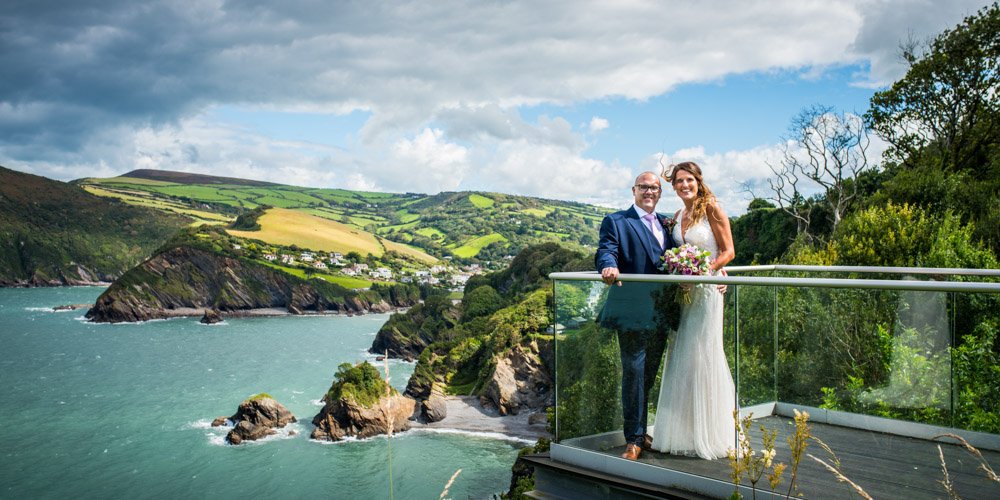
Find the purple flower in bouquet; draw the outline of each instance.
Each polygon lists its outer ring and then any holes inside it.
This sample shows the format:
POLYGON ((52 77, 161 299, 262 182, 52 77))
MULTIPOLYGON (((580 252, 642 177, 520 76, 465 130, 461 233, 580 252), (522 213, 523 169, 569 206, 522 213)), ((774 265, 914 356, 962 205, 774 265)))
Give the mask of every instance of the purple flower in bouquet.
MULTIPOLYGON (((669 274, 690 275, 705 275, 709 274, 712 261, 710 252, 693 245, 686 243, 680 246, 665 251, 661 258, 660 269, 669 274)), ((690 304, 691 300, 689 293, 682 289, 678 299, 690 304)))

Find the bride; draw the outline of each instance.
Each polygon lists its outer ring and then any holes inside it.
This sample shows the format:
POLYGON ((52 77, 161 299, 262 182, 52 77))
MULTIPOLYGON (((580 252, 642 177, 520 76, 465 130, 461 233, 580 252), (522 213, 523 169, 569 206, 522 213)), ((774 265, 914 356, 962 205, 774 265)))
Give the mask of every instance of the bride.
MULTIPOLYGON (((695 285, 689 289, 691 301, 682 305, 680 324, 670 347, 663 374, 652 438, 652 448, 664 452, 712 459, 725 457, 728 450, 735 446, 735 423, 733 419, 735 404, 735 388, 723 348, 723 296, 717 285, 695 285)), ((674 165, 666 180, 671 183, 676 194, 684 202, 684 208, 676 213, 672 236, 676 242, 691 244, 712 252, 711 274, 716 273, 735 257, 729 220, 708 187, 703 181, 700 167, 691 161, 674 165)))

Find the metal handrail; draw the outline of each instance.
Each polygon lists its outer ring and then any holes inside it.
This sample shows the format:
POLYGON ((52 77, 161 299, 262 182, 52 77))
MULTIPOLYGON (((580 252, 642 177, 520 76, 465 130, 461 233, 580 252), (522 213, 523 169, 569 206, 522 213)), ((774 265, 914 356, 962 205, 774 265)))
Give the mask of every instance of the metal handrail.
MULTIPOLYGON (((943 281, 890 280, 813 278, 710 276, 693 276, 658 274, 620 274, 619 280, 625 282, 691 283, 702 284, 752 285, 759 286, 782 286, 834 288, 905 290, 949 292, 977 292, 1000 293, 1000 283, 978 283, 943 281)), ((550 279, 568 281, 600 281, 600 275, 595 271, 588 272, 557 272, 548 274, 550 279)))
POLYGON ((898 267, 876 266, 829 266, 807 265, 789 265, 774 264, 766 265, 730 266, 725 268, 727 272, 734 273, 760 271, 824 272, 844 272, 867 273, 902 274, 935 275, 989 276, 1000 276, 1000 269, 949 268, 898 267))

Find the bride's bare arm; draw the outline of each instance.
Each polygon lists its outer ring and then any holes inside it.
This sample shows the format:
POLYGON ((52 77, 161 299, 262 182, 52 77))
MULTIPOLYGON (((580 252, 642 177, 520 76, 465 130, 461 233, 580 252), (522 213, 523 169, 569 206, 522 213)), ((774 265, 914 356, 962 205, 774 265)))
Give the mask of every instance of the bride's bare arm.
POLYGON ((713 273, 717 272, 734 259, 735 253, 732 234, 729 219, 723 211, 718 202, 713 202, 706 208, 706 214, 718 246, 718 252, 710 268, 713 273))

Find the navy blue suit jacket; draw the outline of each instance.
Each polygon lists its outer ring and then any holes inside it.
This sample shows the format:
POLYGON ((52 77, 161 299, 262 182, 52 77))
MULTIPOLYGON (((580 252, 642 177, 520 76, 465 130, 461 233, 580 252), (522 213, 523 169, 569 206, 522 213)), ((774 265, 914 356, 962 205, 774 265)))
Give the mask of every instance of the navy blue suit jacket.
MULTIPOLYGON (((664 227, 664 247, 661 247, 632 206, 624 210, 607 215, 603 220, 600 229, 600 240, 595 259, 595 267, 598 272, 607 267, 617 267, 621 273, 636 274, 659 274, 660 257, 665 250, 676 246, 669 231, 664 227)), ((601 325, 617 329, 651 329, 665 311, 669 314, 668 324, 672 328, 676 327, 674 300, 665 300, 664 285, 658 284, 630 282, 611 286, 604 307, 599 315, 598 320, 601 325)), ((657 218, 661 226, 666 217, 657 213, 657 218)))

